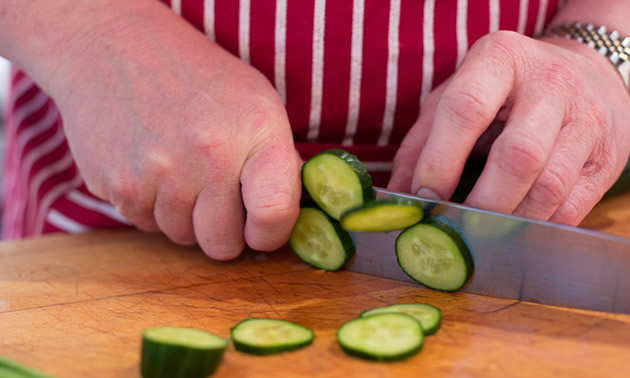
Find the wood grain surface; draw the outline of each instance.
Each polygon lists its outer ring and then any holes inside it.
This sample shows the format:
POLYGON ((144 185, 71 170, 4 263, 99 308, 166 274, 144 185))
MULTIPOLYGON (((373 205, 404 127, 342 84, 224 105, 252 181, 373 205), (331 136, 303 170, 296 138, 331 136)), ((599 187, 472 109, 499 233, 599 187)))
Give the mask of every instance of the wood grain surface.
MULTIPOLYGON (((286 249, 270 253, 247 251, 236 261, 224 263, 210 261, 199 249, 176 246, 160 236, 128 231, 111 231, 69 236, 60 235, 25 241, 0 243, 0 354, 60 377, 138 377, 140 334, 144 328, 163 325, 196 327, 228 338, 230 328, 243 318, 255 316, 288 319, 312 328, 316 335, 313 345, 299 351, 274 356, 256 357, 237 352, 230 346, 215 377, 434 377, 438 376, 457 377, 477 376, 490 377, 629 377, 627 361, 630 356, 630 316, 568 309, 462 293, 447 294, 429 290, 417 285, 348 272, 327 273, 306 267, 286 249), (336 343, 335 331, 342 323, 355 317, 363 310, 388 304, 415 302, 432 303, 443 311, 443 327, 436 335, 427 338, 422 352, 406 361, 393 363, 369 362, 346 356, 336 343)), ((629 194, 602 202, 582 224, 586 227, 630 237, 630 198, 629 194)))

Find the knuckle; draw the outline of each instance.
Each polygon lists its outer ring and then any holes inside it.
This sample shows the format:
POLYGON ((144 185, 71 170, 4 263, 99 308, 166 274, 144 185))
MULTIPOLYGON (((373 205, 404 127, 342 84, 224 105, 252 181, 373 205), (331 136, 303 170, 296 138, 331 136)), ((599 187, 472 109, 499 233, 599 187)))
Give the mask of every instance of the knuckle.
POLYGON ((247 207, 248 213, 248 218, 257 224, 270 225, 279 225, 294 222, 297 217, 299 210, 297 198, 291 193, 278 191, 267 195, 260 196, 253 198, 251 202, 247 201, 250 206, 247 207))
POLYGON ((502 140, 498 162, 499 168, 519 178, 526 178, 533 174, 540 171, 544 165, 546 153, 544 146, 538 139, 528 134, 519 134, 502 140))
POLYGON ((602 181, 603 178, 611 174, 616 165, 616 155, 613 150, 607 147, 601 145, 596 147, 590 159, 586 162, 582 168, 582 174, 587 177, 590 177, 593 181, 597 180, 602 181))
POLYGON ((526 56, 525 52, 524 37, 518 33, 513 31, 498 31, 486 35, 478 40, 473 46, 471 50, 476 53, 490 60, 493 64, 505 67, 512 67, 526 56))
POLYGON ((588 129, 596 128, 598 130, 608 130, 608 129, 612 123, 612 115, 610 111, 605 111, 602 107, 598 106, 591 106, 589 110, 586 113, 586 117, 585 122, 588 129))
POLYGON ((560 172, 559 170, 550 168, 540 175, 532 191, 531 196, 534 201, 545 206, 556 206, 564 200, 568 194, 568 186, 567 181, 560 172))
POLYGON ((276 144, 281 141, 289 141, 291 138, 290 126, 287 119, 286 110, 278 108, 274 101, 263 100, 261 101, 256 101, 244 111, 240 115, 238 121, 242 135, 247 135, 248 140, 259 145, 265 145, 276 144))
POLYGON ((138 185, 133 180, 126 176, 122 175, 115 175, 110 179, 109 186, 110 198, 116 202, 121 202, 125 203, 130 202, 136 202, 140 195, 140 189, 138 185))
POLYGON ((561 205, 553 216, 554 220, 558 223, 575 226, 580 222, 582 218, 581 213, 579 207, 575 203, 571 201, 567 201, 561 205))
POLYGON ((192 153, 205 161, 216 162, 217 160, 221 161, 225 155, 224 150, 227 142, 230 142, 222 137, 221 133, 214 132, 212 128, 195 128, 187 133, 186 139, 187 137, 189 144, 193 149, 192 153))
POLYGON ((458 127, 462 128, 466 131, 471 131, 479 122, 479 120, 491 120, 495 115, 490 108, 486 105, 488 101, 484 97, 480 89, 471 84, 469 88, 449 88, 443 95, 439 104, 439 107, 448 114, 452 115, 454 119, 458 120, 456 123, 458 127))
POLYGON ((580 76, 569 65, 564 62, 553 60, 539 65, 536 70, 532 71, 529 82, 533 87, 534 90, 539 92, 544 91, 548 92, 550 96, 561 96, 558 98, 572 98, 575 93, 583 93, 579 80, 580 76))
POLYGON ((171 154, 164 151, 149 150, 144 154, 142 163, 144 170, 145 176, 150 177, 161 177, 165 174, 173 169, 174 164, 174 160, 171 155, 171 154))

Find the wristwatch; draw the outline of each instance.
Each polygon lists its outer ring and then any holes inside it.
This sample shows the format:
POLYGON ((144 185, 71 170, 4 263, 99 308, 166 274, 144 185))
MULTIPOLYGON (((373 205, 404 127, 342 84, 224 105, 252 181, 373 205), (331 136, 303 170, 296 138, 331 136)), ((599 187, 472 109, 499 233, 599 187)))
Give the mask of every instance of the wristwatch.
POLYGON ((616 67, 622 78, 626 87, 630 92, 630 37, 621 38, 617 31, 607 32, 606 26, 599 26, 597 27, 592 24, 573 23, 554 26, 548 29, 545 35, 550 36, 562 36, 568 39, 572 39, 585 44, 590 47, 596 49, 599 53, 607 58, 616 67))

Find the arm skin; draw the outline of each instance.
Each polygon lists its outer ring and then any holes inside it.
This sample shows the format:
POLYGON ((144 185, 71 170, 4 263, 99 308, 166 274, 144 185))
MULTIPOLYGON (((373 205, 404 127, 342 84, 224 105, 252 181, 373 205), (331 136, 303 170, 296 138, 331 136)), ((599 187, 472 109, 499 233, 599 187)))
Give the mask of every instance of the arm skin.
MULTIPOLYGON (((465 201, 468 206, 577 226, 619 176, 627 162, 630 150, 630 96, 614 66, 593 49, 575 41, 554 37, 537 40, 511 32, 500 31, 486 36, 473 45, 457 72, 427 97, 418 120, 407 135, 395 159, 389 189, 417 193, 421 196, 449 199, 455 190, 467 159, 473 150, 484 150, 477 143, 494 120, 505 121, 505 127, 492 143, 485 168, 465 201)), ((630 2, 623 0, 600 1, 586 0, 572 0, 554 17, 553 24, 577 21, 607 26, 609 30, 617 29, 622 36, 630 36, 630 2)))
POLYGON ((279 247, 286 242, 298 214, 300 197, 299 160, 284 107, 276 92, 263 75, 225 51, 156 0, 34 0, 24 1, 0 0, 0 53, 29 74, 55 101, 61 112, 68 141, 78 167, 90 191, 113 204, 129 221, 145 231, 162 231, 174 241, 183 244, 198 243, 211 258, 224 260, 236 257, 247 243, 253 249, 269 251, 279 247))

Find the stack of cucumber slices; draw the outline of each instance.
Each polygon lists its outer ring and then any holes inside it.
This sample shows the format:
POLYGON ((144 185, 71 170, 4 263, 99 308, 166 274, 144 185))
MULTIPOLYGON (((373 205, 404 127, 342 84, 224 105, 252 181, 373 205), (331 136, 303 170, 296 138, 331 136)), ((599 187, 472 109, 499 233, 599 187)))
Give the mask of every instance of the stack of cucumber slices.
POLYGON ((396 241, 395 248, 398 263, 407 275, 426 287, 448 292, 458 290, 468 281, 473 271, 473 261, 467 246, 458 234, 437 217, 425 215, 423 210, 414 200, 388 199, 376 199, 371 178, 367 170, 357 157, 343 150, 331 149, 317 154, 304 163, 302 170, 303 187, 313 201, 302 205, 300 213, 289 240, 289 244, 294 253, 307 264, 328 271, 337 271, 354 255, 355 249, 349 232, 386 232, 402 230, 396 241))

